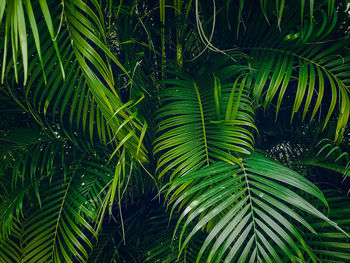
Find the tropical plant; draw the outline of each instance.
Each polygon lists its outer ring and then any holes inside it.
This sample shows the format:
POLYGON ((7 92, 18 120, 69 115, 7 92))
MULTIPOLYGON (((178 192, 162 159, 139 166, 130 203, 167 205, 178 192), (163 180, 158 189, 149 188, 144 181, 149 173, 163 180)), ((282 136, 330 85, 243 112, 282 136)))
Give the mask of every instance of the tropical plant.
POLYGON ((0 0, 1 97, 0 101, 0 262, 297 262, 350 262, 350 202, 346 196, 348 189, 350 138, 349 122, 350 110, 350 2, 346 0, 298 1, 271 0, 161 1, 0 0))

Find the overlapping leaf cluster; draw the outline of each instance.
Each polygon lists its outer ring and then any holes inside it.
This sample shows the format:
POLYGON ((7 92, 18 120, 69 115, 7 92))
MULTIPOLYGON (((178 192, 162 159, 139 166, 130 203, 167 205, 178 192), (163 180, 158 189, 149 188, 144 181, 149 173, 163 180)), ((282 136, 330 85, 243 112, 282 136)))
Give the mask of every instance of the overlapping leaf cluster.
POLYGON ((341 183, 342 175, 346 178, 349 171, 349 139, 350 29, 349 1, 341 0, 313 1, 227 0, 205 1, 162 1, 4 0, 0 2, 0 55, 1 59, 0 115, 0 262, 320 262, 346 262, 350 259, 348 199, 342 198, 348 187, 341 183), (295 136, 307 149, 297 153, 298 159, 289 156, 289 168, 269 158, 263 150, 288 138, 295 126, 301 124, 302 135, 295 136))

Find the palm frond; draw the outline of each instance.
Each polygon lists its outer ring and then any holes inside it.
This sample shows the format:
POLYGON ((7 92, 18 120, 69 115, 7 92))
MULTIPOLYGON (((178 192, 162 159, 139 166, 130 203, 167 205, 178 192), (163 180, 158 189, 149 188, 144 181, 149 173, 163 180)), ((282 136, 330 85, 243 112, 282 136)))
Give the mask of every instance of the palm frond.
POLYGON ((252 87, 254 98, 266 108, 272 104, 275 106, 276 118, 280 109, 282 101, 287 95, 294 97, 294 103, 292 109, 291 119, 293 119, 295 113, 301 111, 304 119, 308 114, 310 121, 313 120, 317 112, 321 112, 321 105, 326 103, 328 108, 324 116, 323 129, 326 127, 331 117, 337 114, 336 105, 338 105, 338 120, 335 135, 335 141, 340 142, 343 137, 344 131, 349 119, 349 88, 348 90, 349 77, 347 73, 350 67, 350 57, 343 52, 343 46, 347 44, 349 40, 346 38, 331 45, 327 41, 321 42, 315 47, 312 43, 321 40, 330 33, 324 32, 325 28, 324 26, 317 30, 310 24, 305 25, 304 37, 299 34, 292 36, 288 27, 280 33, 275 32, 270 29, 266 35, 260 35, 258 42, 252 43, 246 43, 247 47, 246 50, 250 50, 254 59, 252 66, 255 72, 252 87), (324 94, 331 94, 329 99, 324 96, 324 94), (294 85, 294 79, 298 80, 294 85), (289 90, 293 87, 293 91, 289 90))
POLYGON ((90 223, 84 217, 89 215, 82 207, 88 201, 73 188, 73 181, 75 174, 70 175, 66 175, 67 181, 64 182, 55 180, 51 185, 50 190, 46 192, 46 196, 42 198, 44 204, 41 210, 36 210, 26 221, 24 225, 25 229, 24 242, 26 245, 24 248, 24 260, 27 262, 49 261, 56 262, 72 262, 72 255, 81 262, 85 262, 88 257, 88 249, 92 249, 92 244, 89 238, 90 235, 94 236, 95 232, 90 223))
MULTIPOLYGON (((315 219, 309 222, 318 233, 308 233, 305 235, 305 239, 310 246, 317 257, 323 262, 347 262, 350 258, 350 241, 349 237, 342 233, 337 232, 322 221, 315 219)), ((348 216, 350 212, 349 205, 349 198, 336 190, 325 190, 324 192, 330 207, 329 218, 338 224, 346 233, 350 233, 350 221, 348 216)))
MULTIPOLYGON (((7 245, 2 248, 2 256, 7 257, 22 244, 20 249, 21 260, 28 262, 48 261, 57 262, 73 262, 73 257, 80 262, 86 262, 94 239, 97 235, 94 225, 97 221, 100 209, 112 179, 112 170, 105 166, 107 160, 96 157, 92 159, 80 152, 78 148, 55 139, 49 142, 34 140, 34 143, 27 145, 27 151, 23 151, 23 145, 19 148, 20 142, 26 142, 25 138, 20 137, 15 148, 9 153, 11 165, 4 172, 7 180, 3 180, 1 185, 6 190, 1 196, 1 229, 2 238, 7 245), (21 224, 21 237, 17 243, 9 242, 14 238, 13 234, 17 222, 21 224)), ((15 145, 15 133, 8 139, 15 145)))
MULTIPOLYGON (((83 131, 87 130, 91 140, 97 135, 105 144, 113 142, 115 147, 114 155, 125 146, 129 154, 138 160, 146 161, 146 151, 139 137, 144 133, 146 128, 136 115, 132 106, 138 102, 130 101, 124 104, 115 89, 114 73, 112 70, 111 61, 118 66, 122 73, 130 80, 129 73, 107 47, 104 24, 99 15, 102 11, 100 5, 94 2, 91 6, 81 1, 65 2, 63 11, 55 5, 52 12, 57 17, 62 13, 67 24, 61 25, 60 32, 55 38, 55 42, 59 43, 59 49, 62 60, 62 65, 67 75, 66 80, 60 72, 60 68, 53 57, 55 46, 50 45, 50 34, 45 29, 45 24, 42 20, 36 25, 40 33, 42 58, 34 56, 35 48, 28 51, 29 56, 34 58, 28 66, 31 73, 26 86, 25 97, 27 109, 43 127, 48 126, 42 115, 51 114, 54 121, 59 114, 59 120, 65 134, 72 140, 74 136, 71 130, 73 119, 77 120, 75 124, 78 128, 82 125, 83 131), (47 82, 42 73, 42 66, 50 77, 47 82), (69 116, 70 124, 64 123, 68 114, 69 116)), ((7 84, 7 89, 19 102, 24 94, 16 94, 15 89, 12 85, 7 84)), ((32 43, 37 40, 33 37, 27 39, 32 43)))
POLYGON ((23 256, 23 245, 22 240, 23 230, 22 226, 18 220, 17 218, 12 226, 11 230, 11 234, 6 237, 4 237, 0 238, 0 262, 4 263, 7 262, 22 262, 23 256))
POLYGON ((327 139, 323 139, 318 145, 317 149, 318 149, 316 156, 309 158, 302 162, 302 164, 323 168, 339 173, 345 176, 350 176, 350 170, 349 172, 350 163, 349 156, 348 152, 344 150, 339 146, 334 144, 331 140, 327 139))
MULTIPOLYGON (((35 16, 37 17, 43 16, 49 34, 57 56, 63 79, 65 74, 63 68, 59 50, 56 39, 56 34, 52 17, 46 0, 39 1, 38 5, 36 4, 33 9, 31 0, 5 1, 0 4, 0 25, 4 17, 5 23, 5 39, 2 47, 3 49, 2 78, 2 84, 5 77, 9 43, 11 39, 13 65, 15 74, 16 82, 18 82, 18 71, 17 60, 21 50, 23 71, 24 75, 23 80, 24 85, 26 84, 29 73, 28 61, 29 57, 26 20, 29 20, 30 27, 31 27, 36 49, 41 65, 42 71, 45 72, 42 57, 39 32, 35 16), (41 8, 41 13, 38 14, 37 8, 41 8), (24 6, 26 10, 24 12, 24 6)), ((44 72, 44 77, 46 82, 45 74, 44 72)))
MULTIPOLYGON (((348 174, 348 122, 350 115, 349 1, 323 0, 186 1, 182 0, 166 1, 0 0, 0 52, 2 57, 0 95, 0 262, 307 262, 346 262, 350 260, 348 201, 341 193, 319 189, 306 178, 314 179, 316 185, 324 179, 334 186, 337 182, 323 168, 348 174), (282 150, 281 144, 287 148, 284 165, 263 157, 256 148, 282 150), (333 136, 335 141, 323 140, 318 155, 313 154, 317 141, 333 136), (311 124, 296 124, 309 119, 311 124), (148 153, 153 147, 153 157, 148 153), (296 167, 294 172, 286 167, 296 167)), ((281 152, 270 153, 278 160, 281 152)), ((337 187, 346 188, 339 181, 337 187)))
POLYGON ((73 262, 74 258, 80 262, 86 262, 93 245, 93 241, 97 235, 94 225, 97 220, 100 207, 106 193, 105 188, 109 185, 112 178, 111 171, 103 167, 102 163, 95 159, 90 161, 86 160, 77 160, 68 167, 64 166, 60 168, 56 167, 51 182, 46 180, 42 182, 39 188, 41 195, 42 208, 33 207, 34 210, 27 210, 24 214, 25 216, 23 241, 25 245, 23 249, 24 260, 27 262, 48 261, 59 262, 73 262))
POLYGON ((38 202, 40 203, 40 196, 38 190, 40 182, 43 178, 43 173, 46 173, 48 178, 53 163, 56 156, 50 151, 54 151, 55 145, 50 139, 35 128, 13 128, 2 132, 0 136, 0 146, 1 170, 3 175, 0 180, 0 184, 2 191, 0 198, 1 202, 0 207, 1 213, 0 220, 2 228, 1 231, 1 238, 5 238, 10 233, 14 223, 14 219, 23 217, 23 209, 26 197, 31 193, 35 193, 38 202), (41 156, 40 153, 45 146, 47 150, 41 156))
MULTIPOLYGON (((239 153, 248 154, 253 150, 254 138, 250 129, 254 129, 253 116, 249 94, 244 88, 248 75, 237 77, 234 83, 230 82, 225 78, 222 83, 217 77, 208 76, 206 72, 197 79, 192 79, 183 74, 179 74, 179 78, 163 81, 168 86, 161 93, 164 104, 158 112, 156 118, 159 122, 157 132, 158 136, 155 140, 154 154, 161 153, 158 161, 157 170, 161 170, 159 177, 163 176, 166 172, 171 172, 171 178, 178 174, 183 174, 200 168, 218 159, 230 162, 235 162, 236 158, 227 152, 232 151, 239 153)), ((234 77, 236 68, 226 68, 226 75, 234 77)), ((220 73, 224 76, 224 70, 220 73)))
POLYGON ((241 165, 218 162, 195 172, 189 173, 169 183, 167 194, 170 198, 173 212, 178 206, 183 210, 176 227, 181 230, 179 251, 180 255, 194 234, 204 229, 208 230, 208 235, 201 248, 197 260, 201 258, 205 251, 209 250, 207 262, 231 262, 235 261, 240 262, 263 260, 267 262, 282 262, 283 254, 292 260, 304 260, 304 253, 307 253, 316 263, 316 259, 304 239, 297 224, 303 226, 307 231, 315 233, 314 229, 297 210, 302 211, 340 230, 336 223, 330 220, 305 199, 294 192, 300 190, 318 199, 324 204, 328 204, 321 191, 310 182, 295 172, 257 154, 252 154, 251 156, 243 160, 241 165), (179 227, 180 222, 184 222, 183 227, 179 227))

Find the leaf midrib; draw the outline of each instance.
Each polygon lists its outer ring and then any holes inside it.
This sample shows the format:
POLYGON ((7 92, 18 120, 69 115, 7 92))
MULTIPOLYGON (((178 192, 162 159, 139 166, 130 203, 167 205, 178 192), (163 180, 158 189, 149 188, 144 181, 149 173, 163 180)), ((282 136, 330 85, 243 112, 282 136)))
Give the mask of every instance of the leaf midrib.
POLYGON ((207 140, 206 131, 204 115, 203 110, 202 104, 198 88, 196 83, 193 80, 193 85, 196 92, 198 103, 200 109, 201 119, 203 133, 204 143, 205 148, 206 160, 207 166, 211 165, 210 164, 209 159, 208 149, 207 140))
POLYGON ((73 174, 70 179, 67 186, 63 197, 62 200, 60 207, 60 212, 59 210, 58 217, 56 223, 54 234, 53 242, 51 250, 52 252, 51 257, 53 261, 54 258, 54 251, 57 237, 58 233, 58 228, 62 213, 63 208, 66 200, 68 191, 70 187, 72 180, 74 176, 74 174, 73 174))
POLYGON ((251 210, 252 220, 254 231, 253 229, 255 242, 256 247, 258 247, 258 245, 257 230, 255 218, 254 211, 252 196, 250 189, 249 181, 248 176, 248 175, 246 172, 246 168, 244 163, 242 163, 240 164, 242 171, 243 171, 246 183, 249 197, 249 201, 251 210))

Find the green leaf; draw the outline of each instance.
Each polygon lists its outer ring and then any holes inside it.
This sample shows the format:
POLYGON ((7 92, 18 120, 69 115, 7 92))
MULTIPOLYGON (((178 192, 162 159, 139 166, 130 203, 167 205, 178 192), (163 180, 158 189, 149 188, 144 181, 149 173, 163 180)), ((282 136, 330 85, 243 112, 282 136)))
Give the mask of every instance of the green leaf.
POLYGON ((309 216, 328 223, 330 227, 340 228, 300 195, 296 194, 297 191, 305 192, 328 205, 322 193, 317 187, 300 175, 293 171, 258 154, 252 154, 251 156, 243 160, 241 164, 230 164, 222 162, 216 162, 195 172, 190 172, 176 179, 168 184, 167 193, 170 203, 175 202, 172 209, 179 205, 183 207, 175 231, 180 228, 180 255, 196 234, 205 229, 209 232, 203 244, 197 258, 198 263, 206 250, 210 251, 206 262, 234 261, 243 262, 259 257, 271 262, 283 262, 280 256, 281 254, 291 259, 304 261, 304 252, 316 263, 315 257, 304 238, 300 226, 306 229, 314 230, 306 220, 306 216, 291 209, 292 207, 301 209, 309 216))
MULTIPOLYGON (((198 78, 196 83, 183 73, 179 73, 179 79, 170 79, 162 82, 167 86, 160 94, 163 100, 164 104, 159 110, 156 117, 158 121, 157 137, 155 141, 154 154, 161 153, 157 163, 157 171, 161 171, 158 178, 162 178, 167 172, 171 171, 170 178, 178 177, 183 174, 209 164, 215 160, 224 160, 232 163, 236 162, 236 158, 227 152, 232 151, 248 154, 253 150, 254 138, 250 128, 255 129, 253 122, 253 111, 251 107, 250 97, 245 88, 245 84, 248 76, 244 76, 238 90, 235 89, 239 78, 236 79, 233 89, 231 89, 230 79, 224 79, 219 86, 218 78, 210 78, 206 72, 198 78)), ((225 67, 219 70, 225 71, 225 67)))

